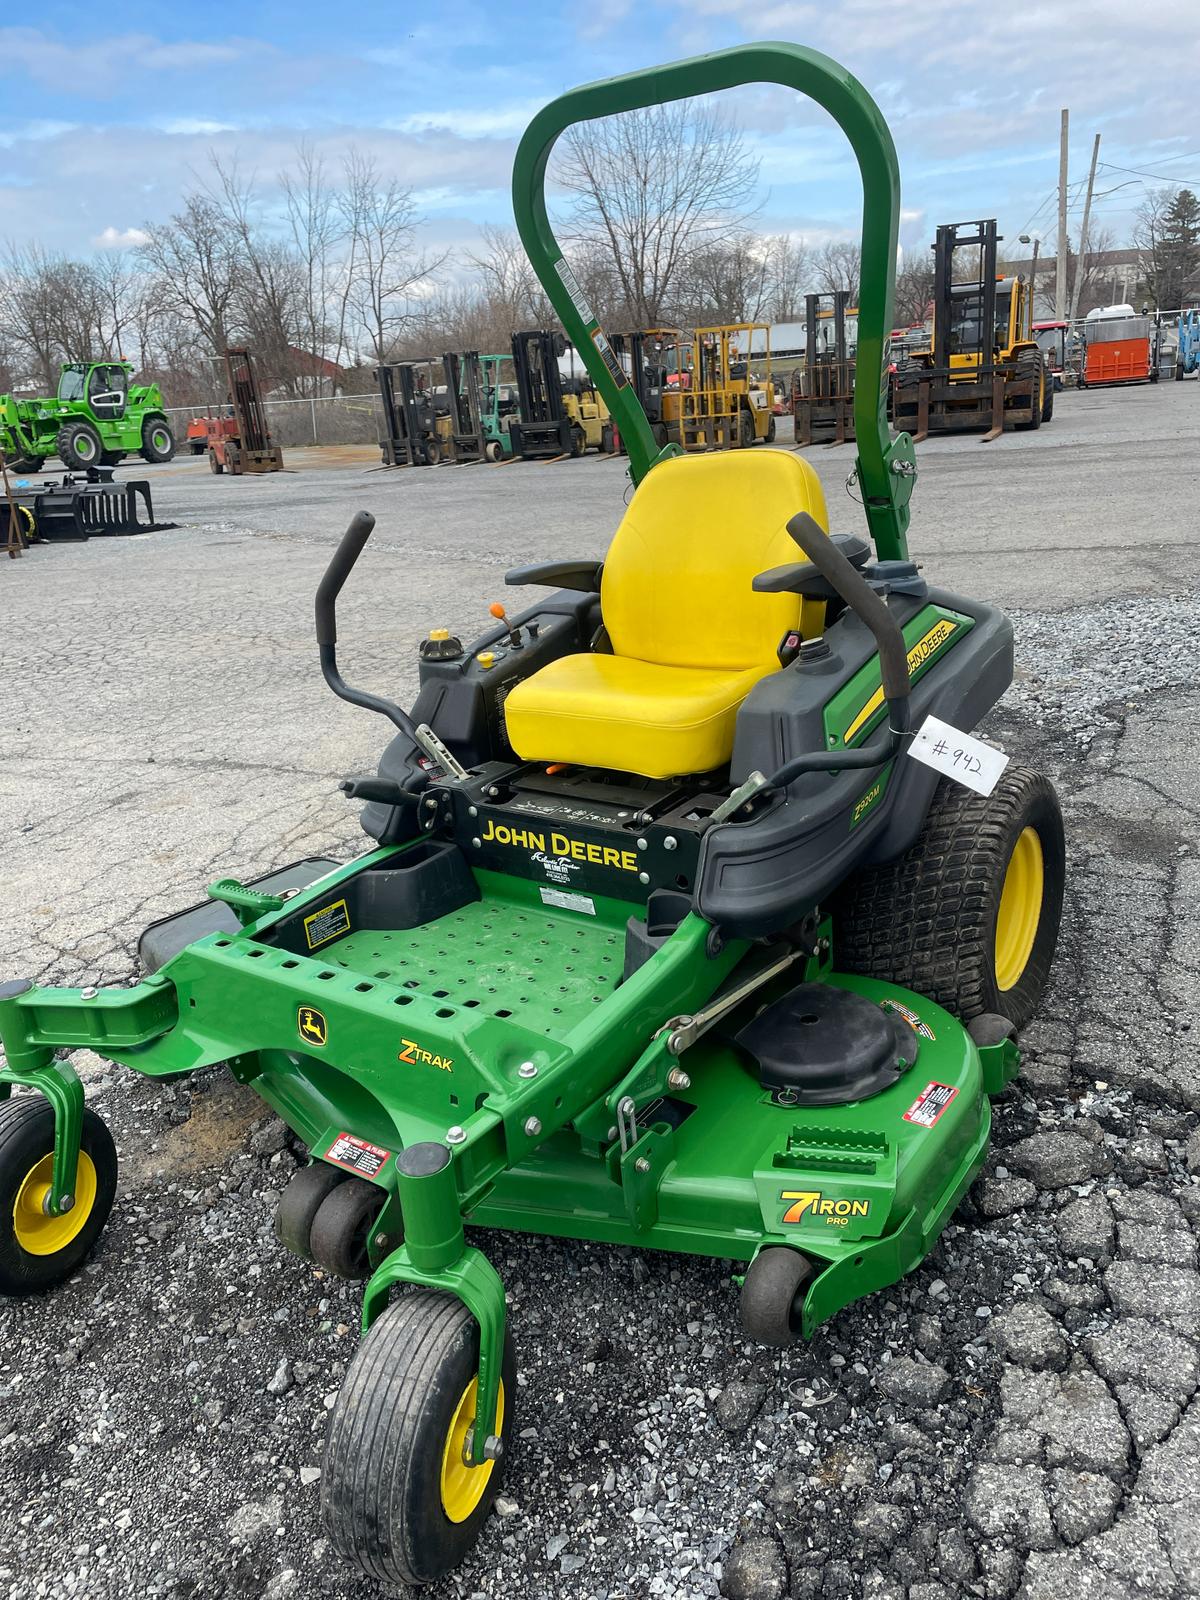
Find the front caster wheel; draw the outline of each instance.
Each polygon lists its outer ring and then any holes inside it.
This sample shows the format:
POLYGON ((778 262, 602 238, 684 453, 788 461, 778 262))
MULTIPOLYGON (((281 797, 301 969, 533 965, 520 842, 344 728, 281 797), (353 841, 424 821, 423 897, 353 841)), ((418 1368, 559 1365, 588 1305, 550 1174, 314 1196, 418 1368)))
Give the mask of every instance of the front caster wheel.
POLYGON ((799 1251, 785 1247, 769 1247, 760 1251, 748 1270, 743 1283, 740 1308, 742 1327, 748 1337, 760 1343, 775 1347, 788 1347, 801 1335, 803 1303, 808 1286, 815 1274, 814 1264, 799 1251))
POLYGON ((511 1338, 506 1334, 496 1428, 503 1447, 498 1460, 467 1467, 462 1454, 474 1419, 479 1326, 458 1298, 431 1291, 409 1290, 387 1308, 371 1328, 350 1365, 332 1413, 322 1472, 323 1521, 335 1547, 375 1579, 399 1585, 435 1582, 461 1562, 478 1537, 499 1486, 511 1436, 516 1374, 511 1338))
POLYGON ((111 1211, 116 1186, 117 1158, 111 1135, 101 1118, 88 1108, 84 1110, 73 1207, 60 1215, 48 1214, 45 1208, 51 1185, 55 1129, 54 1112, 41 1094, 0 1102, 0 1294, 26 1296, 49 1291, 73 1275, 91 1252, 111 1211))

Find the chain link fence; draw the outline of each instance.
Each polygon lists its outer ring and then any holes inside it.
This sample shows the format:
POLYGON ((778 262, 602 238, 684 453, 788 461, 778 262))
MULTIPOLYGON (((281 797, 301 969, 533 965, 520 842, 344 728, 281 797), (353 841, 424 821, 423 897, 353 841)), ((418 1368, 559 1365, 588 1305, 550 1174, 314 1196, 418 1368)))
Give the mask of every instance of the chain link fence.
MULTIPOLYGON (((379 394, 364 394, 290 400, 268 399, 263 403, 273 442, 283 448, 319 445, 376 445, 383 432, 382 402, 379 394)), ((168 407, 167 412, 181 451, 189 420, 204 413, 204 408, 168 407)), ((218 408, 217 415, 227 414, 226 408, 218 408)))

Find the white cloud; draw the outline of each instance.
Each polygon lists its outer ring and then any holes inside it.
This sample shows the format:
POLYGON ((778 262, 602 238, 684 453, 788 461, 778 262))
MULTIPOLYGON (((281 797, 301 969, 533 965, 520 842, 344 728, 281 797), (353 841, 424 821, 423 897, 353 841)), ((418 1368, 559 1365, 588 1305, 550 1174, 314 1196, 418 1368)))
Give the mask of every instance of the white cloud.
POLYGON ((180 117, 162 120, 155 123, 156 128, 165 134, 190 136, 195 135, 213 135, 221 133, 238 131, 236 124, 201 118, 180 117))
POLYGON ((193 41, 166 43, 148 34, 132 33, 76 43, 60 42, 39 29, 28 27, 0 27, 0 77, 11 74, 59 91, 72 83, 87 84, 134 81, 138 72, 193 72, 202 68, 243 62, 247 54, 265 49, 259 41, 238 40, 223 44, 193 41))
POLYGON ((77 125, 69 122, 46 119, 32 121, 17 128, 0 130, 0 148, 11 148, 23 142, 37 142, 55 139, 64 134, 74 131, 77 125))
POLYGON ((101 232, 93 236, 92 243, 100 250, 132 248, 147 242, 149 236, 144 230, 134 227, 130 227, 120 230, 110 224, 101 232))
POLYGON ((380 126, 399 133, 418 135, 436 132, 445 132, 464 138, 498 138, 519 136, 545 101, 544 97, 491 108, 435 108, 411 113, 402 118, 385 120, 380 126))

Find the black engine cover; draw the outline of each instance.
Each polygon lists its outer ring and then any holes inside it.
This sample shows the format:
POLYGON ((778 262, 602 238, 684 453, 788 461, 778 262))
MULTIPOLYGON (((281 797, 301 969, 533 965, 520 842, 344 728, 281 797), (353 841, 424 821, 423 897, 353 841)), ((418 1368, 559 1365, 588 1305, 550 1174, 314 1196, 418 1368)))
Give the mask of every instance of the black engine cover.
POLYGON ((799 984, 763 1010, 735 1035, 736 1042, 757 1060, 762 1084, 781 1105, 829 1106, 864 1100, 889 1088, 916 1060, 920 1039, 899 1013, 885 1010, 860 994, 819 983, 799 984))

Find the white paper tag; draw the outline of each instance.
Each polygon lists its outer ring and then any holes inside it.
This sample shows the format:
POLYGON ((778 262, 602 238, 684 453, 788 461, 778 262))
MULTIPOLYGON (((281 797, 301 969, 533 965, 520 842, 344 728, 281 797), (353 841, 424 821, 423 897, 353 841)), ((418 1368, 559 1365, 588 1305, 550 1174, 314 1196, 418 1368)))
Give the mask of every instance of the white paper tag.
POLYGON ((540 887, 540 895, 544 904, 588 914, 594 916, 596 913, 593 899, 585 895, 546 887, 540 887))
POLYGON ((990 795, 1009 761, 1009 756, 931 715, 927 718, 912 740, 907 754, 984 797, 990 795))

